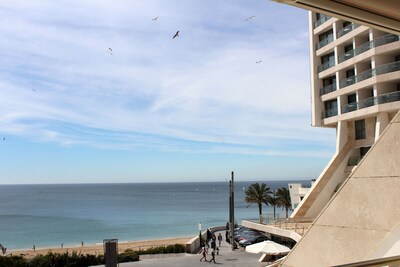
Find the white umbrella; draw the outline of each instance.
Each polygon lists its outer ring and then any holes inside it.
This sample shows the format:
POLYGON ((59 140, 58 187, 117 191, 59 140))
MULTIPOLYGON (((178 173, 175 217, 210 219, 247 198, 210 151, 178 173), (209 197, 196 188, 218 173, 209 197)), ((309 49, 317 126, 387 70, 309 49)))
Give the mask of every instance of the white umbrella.
POLYGON ((261 252, 268 255, 279 255, 286 254, 290 252, 290 248, 287 247, 279 244, 269 240, 265 241, 251 245, 247 246, 245 250, 248 252, 258 254, 256 253, 261 253, 261 252))

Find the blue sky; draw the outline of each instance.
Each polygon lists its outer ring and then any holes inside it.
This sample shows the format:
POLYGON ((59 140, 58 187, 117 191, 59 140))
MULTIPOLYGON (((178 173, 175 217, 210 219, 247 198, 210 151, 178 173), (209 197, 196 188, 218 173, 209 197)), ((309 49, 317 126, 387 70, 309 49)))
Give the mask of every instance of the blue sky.
POLYGON ((6 1, 0 2, 0 119, 1 144, 0 149, 0 184, 47 183, 157 182, 188 181, 224 181, 234 170, 238 180, 312 179, 317 177, 334 153, 335 129, 311 128, 310 78, 309 67, 308 16, 306 11, 270 1, 208 0, 74 1, 6 1), (179 37, 171 39, 179 29, 179 37))

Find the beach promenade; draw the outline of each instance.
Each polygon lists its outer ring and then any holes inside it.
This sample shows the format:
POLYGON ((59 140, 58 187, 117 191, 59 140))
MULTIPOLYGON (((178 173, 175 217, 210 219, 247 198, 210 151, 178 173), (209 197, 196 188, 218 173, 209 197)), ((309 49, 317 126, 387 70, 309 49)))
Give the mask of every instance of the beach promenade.
MULTIPOLYGON (((147 266, 168 267, 174 266, 175 267, 188 267, 186 266, 195 267, 216 265, 221 266, 230 266, 237 267, 241 266, 256 267, 266 266, 268 263, 261 263, 257 261, 262 254, 253 254, 245 252, 243 248, 237 249, 232 252, 231 247, 226 241, 222 241, 220 248, 219 246, 220 251, 219 255, 215 255, 216 263, 200 262, 201 254, 186 254, 170 255, 166 254, 162 255, 155 255, 150 259, 144 259, 137 262, 123 263, 118 264, 121 267, 143 267, 147 266)), ((209 250, 209 254, 207 256, 207 260, 211 259, 211 250, 209 250)), ((95 267, 105 266, 104 265, 100 265, 95 267)))

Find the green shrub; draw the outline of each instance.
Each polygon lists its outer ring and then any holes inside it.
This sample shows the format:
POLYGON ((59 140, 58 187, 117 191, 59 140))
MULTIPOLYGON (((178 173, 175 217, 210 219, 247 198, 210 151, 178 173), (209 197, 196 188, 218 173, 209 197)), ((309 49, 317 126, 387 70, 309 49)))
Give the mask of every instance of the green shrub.
POLYGON ((138 252, 130 250, 126 250, 125 252, 118 254, 118 262, 123 263, 121 262, 126 262, 139 261, 139 256, 138 252))
POLYGON ((23 257, 19 256, 0 256, 0 266, 4 266, 4 267, 8 266, 19 267, 28 267, 28 263, 23 257))

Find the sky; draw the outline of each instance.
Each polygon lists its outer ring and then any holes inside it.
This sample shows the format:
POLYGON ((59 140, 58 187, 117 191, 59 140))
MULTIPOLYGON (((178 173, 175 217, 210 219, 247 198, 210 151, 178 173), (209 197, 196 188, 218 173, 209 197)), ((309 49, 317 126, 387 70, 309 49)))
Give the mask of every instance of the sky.
POLYGON ((133 0, 88 0, 28 1, 2 0, 0 6, 0 184, 88 183, 175 182, 225 181, 234 170, 236 180, 292 180, 317 178, 335 151, 335 130, 311 127, 311 117, 308 15, 306 11, 267 0, 133 0), (172 38, 178 30, 179 36, 172 38))

